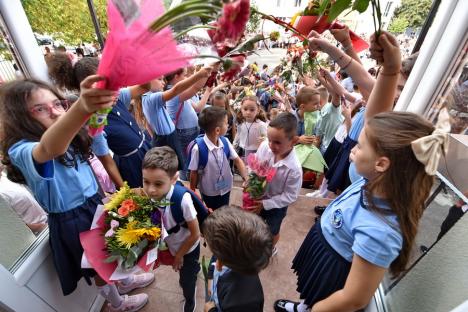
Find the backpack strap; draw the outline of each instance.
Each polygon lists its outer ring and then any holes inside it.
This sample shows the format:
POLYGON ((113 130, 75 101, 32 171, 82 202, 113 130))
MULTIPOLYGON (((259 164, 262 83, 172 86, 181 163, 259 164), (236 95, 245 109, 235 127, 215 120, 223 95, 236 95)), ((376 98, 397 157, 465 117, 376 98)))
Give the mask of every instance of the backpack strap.
POLYGON ((203 136, 200 136, 195 139, 196 141, 197 147, 198 145, 199 157, 198 166, 199 170, 201 170, 205 168, 208 162, 208 157, 209 151, 208 147, 203 138, 203 136))
POLYGON ((177 225, 170 229, 166 229, 169 234, 175 233, 179 231, 181 226, 186 222, 184 218, 181 203, 182 205, 182 200, 184 195, 187 191, 179 181, 177 181, 173 189, 173 193, 170 200, 171 204, 170 207, 172 216, 175 221, 177 225))

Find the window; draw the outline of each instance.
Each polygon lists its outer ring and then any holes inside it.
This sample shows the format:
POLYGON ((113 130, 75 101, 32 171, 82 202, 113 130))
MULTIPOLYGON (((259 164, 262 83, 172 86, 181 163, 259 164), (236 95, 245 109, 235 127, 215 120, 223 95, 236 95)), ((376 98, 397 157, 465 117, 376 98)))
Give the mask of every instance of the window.
POLYGON ((388 1, 383 15, 386 16, 388 16, 389 13, 393 3, 393 1, 389 1, 389 3, 388 1))

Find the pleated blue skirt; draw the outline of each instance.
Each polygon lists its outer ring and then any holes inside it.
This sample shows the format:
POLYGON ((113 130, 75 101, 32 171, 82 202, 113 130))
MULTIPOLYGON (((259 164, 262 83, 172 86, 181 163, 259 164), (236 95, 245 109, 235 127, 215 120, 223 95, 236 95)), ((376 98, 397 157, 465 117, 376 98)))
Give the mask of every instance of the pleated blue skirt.
POLYGON ((323 157, 328 167, 331 167, 332 164, 339 152, 342 145, 343 144, 337 141, 334 137, 328 146, 324 154, 323 153, 323 157))
POLYGON ((297 290, 300 294, 300 298, 304 300, 306 305, 311 306, 317 302, 326 298, 336 291, 343 288, 351 267, 351 263, 346 260, 333 249, 324 238, 319 221, 318 220, 308 233, 293 261, 292 268, 298 277, 297 290))
POLYGON ((81 260, 83 252, 79 236, 81 232, 86 231, 90 229, 97 205, 102 204, 100 194, 96 194, 87 199, 85 203, 78 207, 62 213, 51 213, 48 215, 49 235, 49 243, 51 248, 54 265, 59 278, 64 296, 70 294, 76 289, 78 281, 84 276, 90 285, 89 278, 95 275, 95 271, 91 269, 81 269, 81 260))
POLYGON ((328 190, 334 192, 338 190, 344 191, 351 184, 348 171, 349 170, 350 162, 349 158, 352 148, 358 143, 348 136, 347 136, 342 145, 341 148, 329 168, 325 175, 328 181, 328 190))

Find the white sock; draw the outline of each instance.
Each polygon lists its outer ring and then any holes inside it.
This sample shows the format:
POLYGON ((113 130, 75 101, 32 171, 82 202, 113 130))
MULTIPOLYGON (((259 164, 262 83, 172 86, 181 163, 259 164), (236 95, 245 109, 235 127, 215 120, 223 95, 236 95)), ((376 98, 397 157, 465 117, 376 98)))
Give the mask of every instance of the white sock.
POLYGON ((323 197, 327 192, 328 183, 326 182, 328 182, 326 178, 324 178, 321 185, 319 189, 320 193, 321 196, 323 197))
POLYGON ((121 304, 123 300, 122 296, 119 293, 116 286, 113 284, 106 284, 106 285, 99 287, 98 286, 99 292, 113 307, 119 307, 121 304))
POLYGON ((132 275, 128 277, 119 281, 121 283, 126 286, 130 284, 134 281, 134 276, 132 275))

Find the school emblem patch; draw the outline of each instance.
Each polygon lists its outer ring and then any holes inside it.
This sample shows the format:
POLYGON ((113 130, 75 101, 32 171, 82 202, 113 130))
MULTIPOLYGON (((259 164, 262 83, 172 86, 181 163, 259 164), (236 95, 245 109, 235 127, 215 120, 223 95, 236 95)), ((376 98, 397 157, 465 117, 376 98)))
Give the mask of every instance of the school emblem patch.
POLYGON ((336 209, 332 214, 331 218, 331 222, 334 227, 337 228, 337 229, 342 227, 343 223, 343 214, 341 209, 336 209))

